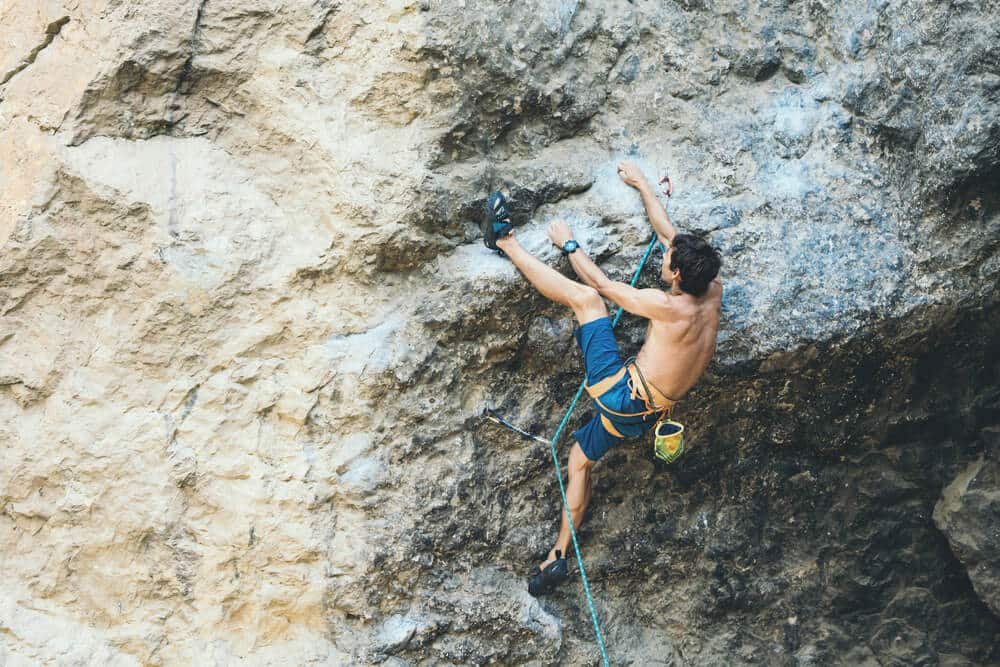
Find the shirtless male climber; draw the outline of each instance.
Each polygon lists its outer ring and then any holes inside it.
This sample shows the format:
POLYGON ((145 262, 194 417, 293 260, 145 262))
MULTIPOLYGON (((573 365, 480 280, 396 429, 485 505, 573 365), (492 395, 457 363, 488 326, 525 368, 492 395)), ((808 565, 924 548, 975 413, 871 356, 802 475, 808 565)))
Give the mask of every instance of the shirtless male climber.
MULTIPOLYGON (((579 324, 574 333, 584 357, 588 393, 594 398, 598 414, 575 433, 569 456, 566 496, 575 529, 580 526, 592 494, 591 469, 603 454, 626 438, 642 435, 694 385, 708 365, 715 351, 723 288, 717 277, 721 262, 718 252, 703 240, 690 234, 678 234, 653 188, 636 165, 631 160, 618 165, 618 174, 627 185, 639 190, 647 215, 665 251, 661 276, 671 289, 640 289, 609 279, 574 240, 570 226, 560 220, 549 224, 548 238, 567 255, 582 284, 567 278, 526 251, 514 237, 505 198, 498 192, 489 197, 487 219, 483 227, 486 246, 503 252, 542 295, 572 309, 579 324), (634 362, 622 360, 603 298, 607 298, 630 313, 649 319, 645 340, 634 362)), ((571 538, 565 512, 561 512, 562 520, 558 537, 546 560, 537 567, 527 586, 533 596, 547 593, 568 577, 567 554, 571 538)))

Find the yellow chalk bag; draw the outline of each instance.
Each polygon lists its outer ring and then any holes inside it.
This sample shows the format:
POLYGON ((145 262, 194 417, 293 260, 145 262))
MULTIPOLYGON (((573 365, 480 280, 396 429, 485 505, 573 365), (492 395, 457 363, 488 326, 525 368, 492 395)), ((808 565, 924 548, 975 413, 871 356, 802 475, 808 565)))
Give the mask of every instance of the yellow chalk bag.
POLYGON ((654 453, 657 458, 669 464, 677 460, 685 452, 684 437, 684 427, 681 423, 668 419, 664 419, 657 422, 655 429, 654 448, 654 453))

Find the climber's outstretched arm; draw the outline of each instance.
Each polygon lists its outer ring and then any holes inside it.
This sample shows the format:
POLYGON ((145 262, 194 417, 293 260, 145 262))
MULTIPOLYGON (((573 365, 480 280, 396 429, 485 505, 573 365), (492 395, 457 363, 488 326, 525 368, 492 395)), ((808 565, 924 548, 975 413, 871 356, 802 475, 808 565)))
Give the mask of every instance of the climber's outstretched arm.
MULTIPOLYGON (((577 250, 569 254, 570 263, 580 280, 587 285, 595 289, 599 289, 599 285, 608 280, 602 270, 587 256, 582 248, 578 248, 577 250)), ((573 239, 573 232, 565 221, 556 220, 550 223, 547 232, 549 238, 556 247, 562 248, 566 241, 573 239)))
POLYGON ((648 217, 661 243, 665 246, 669 246, 677 232, 670 220, 664 207, 657 196, 655 190, 635 163, 631 161, 626 161, 618 164, 618 173, 624 182, 638 190, 648 217))
POLYGON ((603 272, 586 254, 581 247, 574 252, 569 255, 570 263, 580 280, 591 287, 600 291, 600 286, 605 283, 610 281, 603 272))
MULTIPOLYGON (((612 301, 630 313, 651 319, 664 319, 664 309, 669 309, 669 299, 663 291, 658 289, 638 289, 625 283, 610 280, 581 247, 569 254, 570 262, 581 281, 597 290, 601 296, 612 301)), ((554 221, 549 226, 548 235, 553 244, 560 247, 573 237, 572 232, 566 222, 554 221)))
POLYGON ((612 301, 629 313, 652 320, 669 320, 672 316, 672 312, 670 298, 662 290, 653 288, 643 289, 638 289, 622 282, 607 281, 597 288, 601 296, 612 301))
POLYGON ((581 280, 598 291, 601 296, 612 301, 630 313, 651 319, 664 319, 664 309, 669 309, 669 297, 660 289, 638 289, 625 283, 610 280, 581 248, 569 254, 571 264, 581 280))

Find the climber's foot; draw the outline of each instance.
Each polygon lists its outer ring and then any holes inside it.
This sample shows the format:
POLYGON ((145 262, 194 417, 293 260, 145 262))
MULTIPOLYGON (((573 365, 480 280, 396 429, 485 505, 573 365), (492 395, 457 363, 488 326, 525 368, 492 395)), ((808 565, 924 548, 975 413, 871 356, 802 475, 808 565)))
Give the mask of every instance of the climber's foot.
POLYGON ((502 256, 506 254, 504 249, 509 249, 509 247, 517 243, 517 241, 512 233, 508 233, 507 235, 496 239, 497 252, 502 256))
POLYGON ((557 550, 554 557, 548 560, 534 570, 528 582, 528 590, 531 595, 536 597, 548 593, 568 578, 568 563, 566 558, 561 557, 562 552, 557 550))
POLYGON ((487 202, 485 215, 482 226, 484 244, 490 249, 497 250, 503 255, 502 251, 497 246, 497 240, 509 236, 513 228, 507 205, 507 200, 501 192, 497 191, 490 195, 487 202))
POLYGON ((563 551, 553 548, 549 553, 546 560, 539 565, 535 568, 534 572, 537 572, 543 570, 548 566, 557 560, 561 555, 563 551))

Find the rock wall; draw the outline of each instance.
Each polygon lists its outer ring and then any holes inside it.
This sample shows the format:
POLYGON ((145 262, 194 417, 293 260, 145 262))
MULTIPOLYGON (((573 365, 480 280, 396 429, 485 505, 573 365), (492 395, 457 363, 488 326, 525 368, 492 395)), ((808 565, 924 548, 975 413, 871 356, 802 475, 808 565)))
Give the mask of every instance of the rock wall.
MULTIPOLYGON (((995 455, 1000 417, 997 287, 1000 220, 1000 3, 980 2, 730 0, 362 2, 44 0, 0 5, 0 481, 0 664, 588 664, 598 660, 587 608, 577 582, 544 601, 527 596, 523 576, 549 547, 561 511, 548 453, 478 419, 486 400, 534 432, 551 434, 581 375, 569 314, 533 293, 507 262, 482 248, 475 223, 490 188, 510 190, 519 238, 549 262, 569 270, 543 238, 546 221, 563 216, 610 275, 628 277, 651 234, 637 196, 616 179, 616 161, 636 158, 652 179, 668 171, 678 187, 669 209, 679 227, 706 235, 724 253, 724 319, 717 360, 679 412, 693 437, 693 450, 678 467, 660 468, 643 441, 610 453, 598 468, 594 505, 580 537, 611 660, 616 664, 997 664, 1000 626, 961 537, 991 530, 989 504, 937 529, 931 515, 944 488, 970 464, 995 455)), ((626 352, 640 344, 643 323, 626 317, 620 332, 626 352)), ((641 283, 655 286, 658 253, 641 283)))
MULTIPOLYGON (((1000 516, 1000 480, 997 462, 980 459, 968 465, 944 491, 941 498, 935 506, 933 517, 936 525, 945 533, 954 552, 966 567, 973 586, 977 593, 995 614, 1000 614, 1000 527, 997 520, 1000 516)), ((990 451, 995 455, 996 449, 990 451)))

